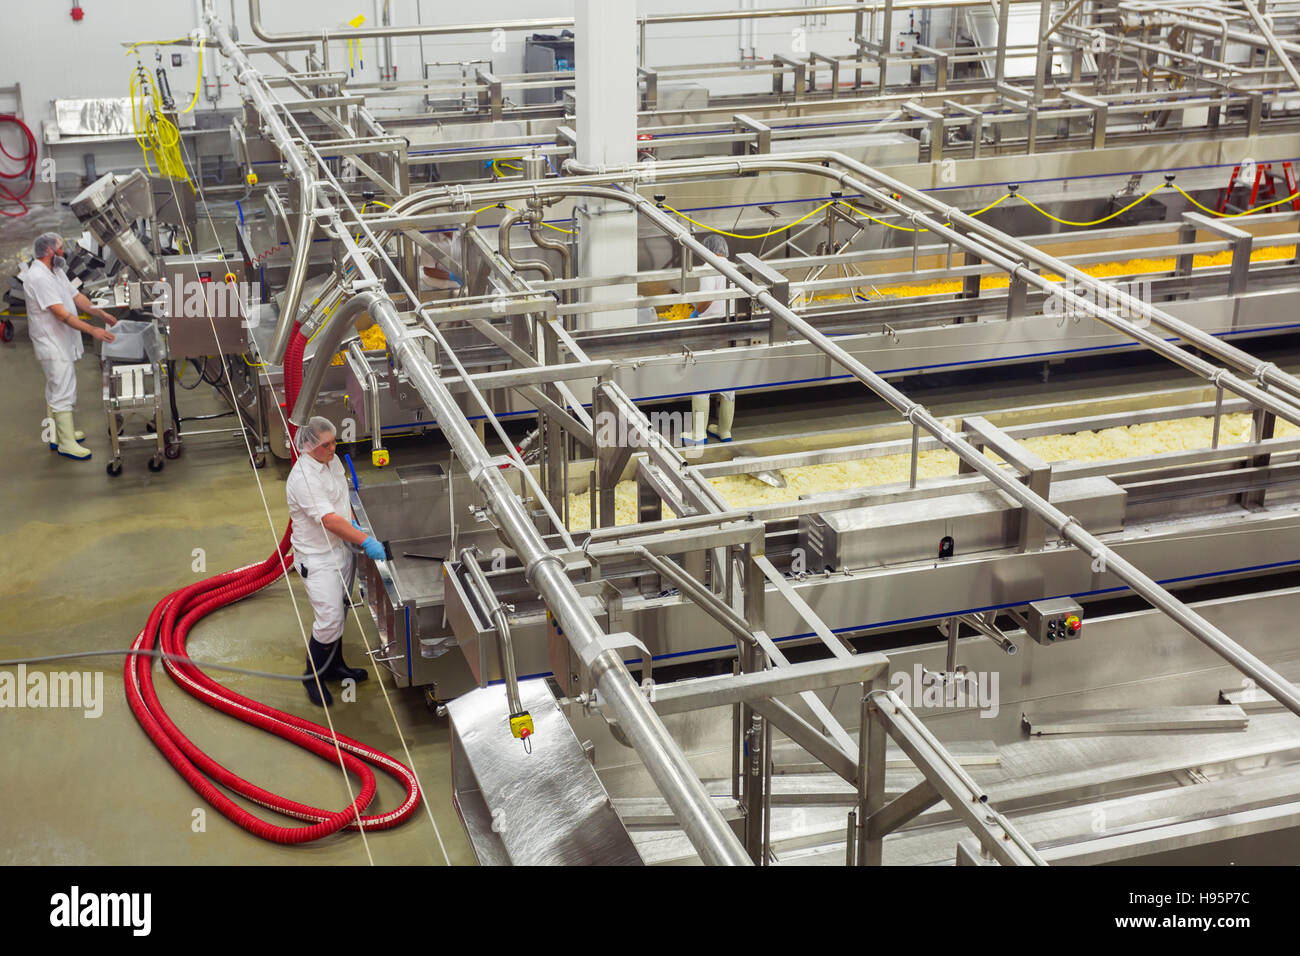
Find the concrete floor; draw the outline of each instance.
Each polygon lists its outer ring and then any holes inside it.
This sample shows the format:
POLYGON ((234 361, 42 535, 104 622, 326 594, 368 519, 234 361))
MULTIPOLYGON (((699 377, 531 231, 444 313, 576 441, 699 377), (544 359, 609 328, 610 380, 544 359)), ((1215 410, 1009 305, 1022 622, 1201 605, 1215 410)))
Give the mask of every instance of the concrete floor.
MULTIPOLYGON (((0 348, 0 373, 6 412, 0 419, 0 443, 10 458, 0 519, 0 661, 86 649, 126 648, 162 595, 201 577, 192 570, 194 549, 204 549, 208 576, 268 556, 287 521, 282 463, 255 473, 237 436, 199 437, 157 475, 146 470, 146 447, 127 448, 122 476, 105 475, 108 441, 101 407, 98 362, 90 346, 79 364, 78 422, 95 457, 85 464, 58 457, 40 442, 44 381, 26 333, 26 320, 18 318, 15 342, 0 348)), ((399 829, 366 835, 338 834, 304 847, 279 846, 252 837, 208 806, 169 765, 134 720, 123 695, 121 658, 96 658, 34 666, 31 670, 103 671, 103 716, 90 720, 79 710, 0 709, 5 770, 0 782, 0 864, 367 864, 442 864, 446 859, 424 808, 399 829), (194 832, 194 813, 206 810, 205 832, 194 832)), ((159 697, 180 728, 218 761, 262 787, 318 806, 338 808, 350 802, 339 768, 197 703, 156 668, 159 697)), ((409 762, 371 666, 372 679, 359 686, 356 703, 339 703, 330 711, 338 729, 414 766, 451 863, 475 862, 451 801, 447 727, 426 710, 417 691, 387 690, 410 755, 409 762)), ((295 573, 268 589, 209 617, 194 630, 187 646, 195 658, 280 673, 301 673, 304 651, 294 601, 310 628, 310 608, 295 573)), ((297 684, 212 672, 230 688, 311 720, 324 720, 297 684)), ((182 415, 218 409, 205 386, 182 396, 182 415)), ((377 774, 379 790, 371 809, 396 805, 402 789, 385 774, 377 774)), ((343 637, 354 667, 365 657, 356 617, 343 637)), ((372 645, 376 639, 373 621, 361 608, 360 623, 372 645)), ((246 805, 280 825, 294 822, 246 805)), ((127 424, 129 433, 143 431, 139 421, 127 424)))

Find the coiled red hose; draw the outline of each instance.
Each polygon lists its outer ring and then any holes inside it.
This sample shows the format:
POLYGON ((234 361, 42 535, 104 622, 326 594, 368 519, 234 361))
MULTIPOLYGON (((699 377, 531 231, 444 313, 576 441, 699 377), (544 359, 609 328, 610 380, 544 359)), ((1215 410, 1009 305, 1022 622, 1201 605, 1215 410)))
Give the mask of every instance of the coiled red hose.
POLYGON ((15 203, 22 207, 18 213, 0 208, 0 214, 14 218, 27 214, 28 207, 25 201, 34 186, 38 149, 36 139, 27 124, 13 114, 0 114, 0 124, 9 124, 17 127, 22 134, 26 144, 26 152, 22 155, 11 154, 0 141, 0 153, 10 160, 20 163, 22 168, 15 172, 0 171, 0 179, 11 180, 19 180, 26 179, 27 183, 21 192, 16 192, 7 184, 0 181, 0 202, 15 203))
MULTIPOLYGON (((222 712, 283 738, 334 764, 341 755, 345 768, 362 782, 353 802, 335 812, 291 800, 253 784, 216 762, 185 736, 164 711, 153 686, 152 657, 141 654, 128 657, 124 671, 126 697, 136 719, 170 763, 202 798, 233 822, 254 835, 282 844, 305 843, 344 829, 368 829, 388 829, 405 821, 419 805, 420 793, 414 772, 385 753, 329 729, 240 695, 208 677, 191 662, 164 660, 166 671, 188 693, 222 712), (376 814, 364 814, 376 793, 374 766, 384 771, 404 785, 407 795, 396 809, 376 814), (244 809, 219 789, 218 785, 278 813, 308 822, 306 826, 284 826, 268 822, 244 809)), ((188 632, 204 616, 278 581, 290 561, 291 525, 270 557, 258 564, 222 573, 167 595, 155 606, 144 629, 136 637, 133 650, 160 649, 185 658, 188 632)), ((306 341, 296 324, 284 364, 287 406, 292 407, 300 388, 302 356, 306 341)))

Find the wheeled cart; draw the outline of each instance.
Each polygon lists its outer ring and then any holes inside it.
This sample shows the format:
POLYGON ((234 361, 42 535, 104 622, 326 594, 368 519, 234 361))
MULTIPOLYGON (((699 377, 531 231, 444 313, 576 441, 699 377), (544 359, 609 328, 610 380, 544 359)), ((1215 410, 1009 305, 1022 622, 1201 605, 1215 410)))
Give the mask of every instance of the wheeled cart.
POLYGON ((166 459, 178 457, 180 448, 173 431, 166 427, 164 419, 163 391, 166 373, 156 328, 149 322, 120 322, 114 330, 118 340, 104 345, 101 355, 103 405, 113 454, 105 470, 111 476, 119 476, 123 467, 122 447, 127 444, 150 443, 154 450, 147 464, 150 471, 161 472, 166 459), (132 418, 144 418, 149 434, 126 435, 126 422, 132 418))

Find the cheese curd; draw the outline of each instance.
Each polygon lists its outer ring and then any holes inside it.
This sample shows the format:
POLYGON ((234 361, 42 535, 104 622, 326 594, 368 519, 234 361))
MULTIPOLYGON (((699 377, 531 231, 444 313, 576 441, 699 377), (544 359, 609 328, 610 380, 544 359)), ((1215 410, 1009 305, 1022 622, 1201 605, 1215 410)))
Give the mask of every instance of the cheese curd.
MULTIPOLYGON (((1022 439, 1022 446, 1049 462, 1088 462, 1109 461, 1211 447, 1214 419, 1205 417, 1143 423, 1097 430, 1022 439)), ((910 454, 897 454, 844 462, 786 468, 781 471, 787 487, 777 489, 745 474, 709 479, 730 507, 738 508, 794 501, 805 495, 864 488, 910 480, 910 454)), ((918 477, 924 479, 957 474, 958 456, 945 449, 922 451, 918 457, 918 477)), ((620 481, 615 490, 616 524, 623 525, 637 522, 637 497, 635 480, 620 481)), ((1238 444, 1251 440, 1251 415, 1245 413, 1222 416, 1219 444, 1238 444)), ((570 531, 584 531, 590 528, 589 494, 582 492, 570 496, 570 531)), ((1300 429, 1288 422, 1278 421, 1274 435, 1281 437, 1297 434, 1300 429)), ((665 507, 664 518, 674 517, 665 507)))

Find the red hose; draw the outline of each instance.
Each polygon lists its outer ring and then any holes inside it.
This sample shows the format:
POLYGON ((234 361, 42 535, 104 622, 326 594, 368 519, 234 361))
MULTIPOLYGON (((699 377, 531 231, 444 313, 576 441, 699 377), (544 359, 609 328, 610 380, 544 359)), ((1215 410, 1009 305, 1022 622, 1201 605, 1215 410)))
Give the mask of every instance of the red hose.
POLYGON ((0 214, 15 218, 25 215, 29 208, 24 200, 28 197, 34 186, 38 149, 36 140, 30 128, 23 121, 13 114, 0 114, 0 124, 11 124, 17 127, 22 134, 26 145, 26 152, 22 156, 11 154, 0 141, 0 152, 8 159, 22 164, 18 172, 7 172, 0 169, 0 179, 13 180, 27 179, 27 186, 20 192, 15 192, 8 184, 0 182, 0 202, 16 203, 23 208, 18 213, 0 208, 0 214))
MULTIPOLYGON (((168 673, 187 693, 229 715, 283 738, 335 764, 341 752, 344 767, 362 781, 356 798, 344 808, 331 811, 287 799, 246 780, 216 762, 188 739, 168 716, 155 694, 151 656, 131 655, 124 668, 126 697, 135 717, 165 757, 199 795, 230 820, 254 835, 282 844, 305 843, 344 829, 357 830, 359 816, 362 829, 387 829, 406 821, 420 803, 419 785, 410 769, 386 754, 315 723, 278 710, 234 692, 207 676, 188 660, 163 662, 168 673), (377 814, 363 814, 377 792, 373 765, 403 783, 407 796, 396 809, 377 814), (306 826, 281 826, 264 820, 244 809, 219 789, 218 785, 278 813, 308 822, 306 826)), ((190 629, 206 615, 278 581, 290 562, 291 525, 273 554, 259 564, 216 575, 167 595, 155 606, 144 629, 137 636, 132 649, 158 649, 187 659, 186 640, 190 629)), ((296 324, 284 364, 287 406, 292 407, 300 388, 302 356, 306 341, 296 324)))

